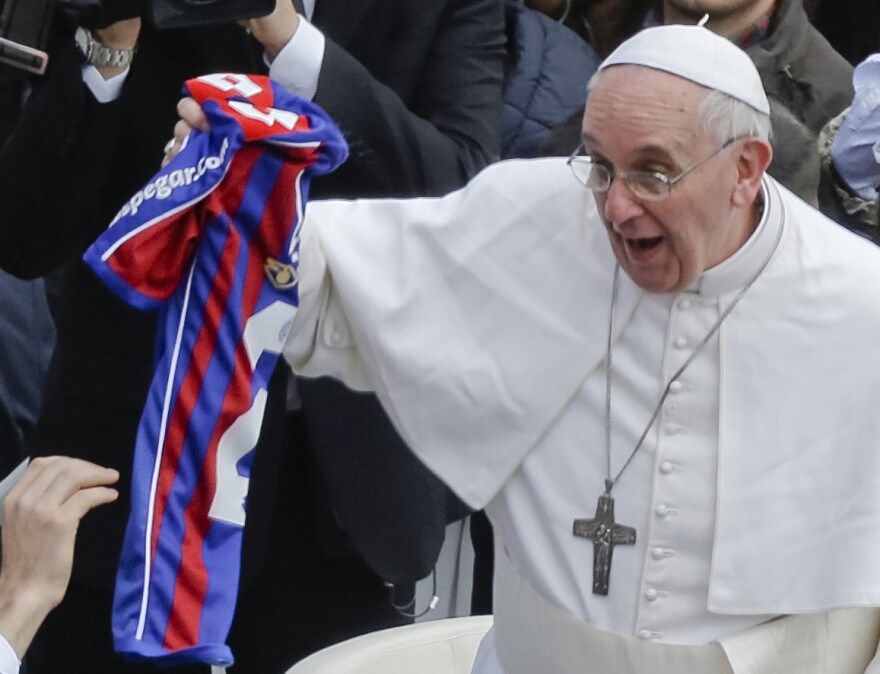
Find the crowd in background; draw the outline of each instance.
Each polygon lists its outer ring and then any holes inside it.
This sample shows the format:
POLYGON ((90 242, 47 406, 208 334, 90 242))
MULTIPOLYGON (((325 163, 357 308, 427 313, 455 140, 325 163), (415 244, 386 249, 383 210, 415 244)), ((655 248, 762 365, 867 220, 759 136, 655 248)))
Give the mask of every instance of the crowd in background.
MULTIPOLYGON (((119 471, 119 498, 88 515, 79 528, 69 588, 34 639, 25 661, 28 672, 153 672, 149 663, 123 663, 112 647, 109 626, 113 584, 127 514, 134 438, 152 371, 155 318, 124 305, 96 280, 80 258, 126 200, 157 170, 175 125, 182 81, 215 71, 267 73, 295 92, 320 104, 338 124, 350 146, 350 159, 338 172, 314 181, 312 198, 439 195, 460 187, 489 163, 503 159, 570 154, 577 148, 587 82, 600 63, 620 42, 643 27, 663 23, 696 23, 708 12, 707 27, 733 40, 754 59, 771 99, 775 155, 769 174, 841 225, 880 243, 877 190, 880 179, 880 60, 880 5, 874 0, 529 0, 315 0, 296 7, 280 0, 278 6, 294 12, 295 38, 271 32, 284 22, 218 25, 162 31, 127 14, 109 12, 86 26, 97 40, 122 48, 138 47, 130 67, 102 73, 89 68, 75 45, 77 19, 59 11, 52 33, 47 74, 28 78, 4 69, 0 90, 0 467, 5 476, 26 456, 70 455, 119 471)), ((414 583, 432 573, 448 523, 470 515, 475 552, 473 612, 491 612, 492 533, 486 518, 472 513, 410 454, 374 397, 349 391, 336 381, 293 379, 281 365, 272 379, 263 427, 251 474, 240 596, 230 639, 237 661, 229 672, 282 672, 310 652, 357 634, 413 621, 414 583)), ((190 664, 169 671, 208 672, 190 664)))

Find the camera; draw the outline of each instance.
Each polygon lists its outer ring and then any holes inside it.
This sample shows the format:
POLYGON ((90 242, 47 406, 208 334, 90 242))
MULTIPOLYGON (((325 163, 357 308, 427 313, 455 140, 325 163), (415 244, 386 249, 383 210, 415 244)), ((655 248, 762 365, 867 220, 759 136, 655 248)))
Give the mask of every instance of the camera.
POLYGON ((80 22, 91 27, 102 27, 123 19, 139 16, 148 20, 160 29, 224 22, 266 16, 274 10, 275 0, 4 0, 0 0, 0 64, 10 65, 20 73, 43 74, 48 60, 45 47, 56 10, 60 8, 75 15, 80 22))
POLYGON ((274 8, 275 4, 274 0, 57 0, 60 4, 85 16, 91 26, 100 27, 125 18, 139 16, 149 19, 158 29, 172 28, 245 19, 268 15, 274 8))

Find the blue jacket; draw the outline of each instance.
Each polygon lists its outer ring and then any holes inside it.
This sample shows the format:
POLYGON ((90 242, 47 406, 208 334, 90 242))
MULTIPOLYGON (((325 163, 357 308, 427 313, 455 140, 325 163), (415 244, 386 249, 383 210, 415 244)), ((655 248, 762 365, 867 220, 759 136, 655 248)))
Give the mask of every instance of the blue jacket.
POLYGON ((537 11, 526 8, 520 0, 508 0, 506 4, 507 58, 505 65, 502 154, 503 158, 537 156, 551 129, 584 108, 588 80, 599 66, 600 60, 592 48, 571 30, 537 11))
POLYGON ((55 327, 50 315, 42 279, 22 280, 0 271, 0 458, 0 478, 4 477, 26 456, 25 437, 33 427, 41 405, 44 380, 55 341, 55 327))

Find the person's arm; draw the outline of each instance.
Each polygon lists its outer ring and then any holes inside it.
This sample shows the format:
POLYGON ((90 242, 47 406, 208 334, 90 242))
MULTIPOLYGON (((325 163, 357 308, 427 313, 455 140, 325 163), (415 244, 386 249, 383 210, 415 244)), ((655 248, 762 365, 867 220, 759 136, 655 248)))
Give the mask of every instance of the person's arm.
POLYGON ((335 42, 328 39, 315 100, 339 125, 351 146, 349 166, 368 193, 379 195, 410 196, 439 195, 460 187, 482 168, 500 156, 502 99, 501 92, 504 49, 503 4, 495 0, 451 0, 446 3, 433 37, 431 51, 421 74, 416 100, 408 106, 390 89, 370 75, 367 69, 335 42))
POLYGON ((880 185, 880 99, 878 80, 880 76, 880 53, 870 57, 857 67, 853 76, 855 95, 851 106, 830 121, 821 131, 818 144, 822 165, 822 191, 820 195, 821 210, 848 228, 868 236, 876 242, 880 242, 880 216, 878 196, 880 185))
MULTIPOLYGON (((501 134, 501 89, 504 51, 503 6, 499 0, 447 0, 431 38, 431 49, 420 76, 417 94, 409 107, 396 92, 375 78, 365 66, 331 39, 325 39, 315 98, 339 126, 350 146, 350 157, 340 172, 324 180, 340 184, 335 196, 419 196, 443 194, 463 186, 475 173, 500 156, 501 134)), ((285 0, 279 0, 274 14, 247 23, 254 36, 265 45, 269 59, 277 58, 287 69, 294 69, 296 61, 281 54, 298 32, 302 20, 285 0)), ((183 121, 175 130, 176 151, 191 128, 205 128, 206 120, 194 102, 183 100, 178 108, 183 121)), ((290 79, 273 64, 269 75, 282 82, 290 79)), ((380 52, 386 47, 378 41, 374 48, 380 52)), ((408 27, 402 24, 398 31, 406 31, 408 27)))
POLYGON ((117 471, 69 457, 35 458, 3 503, 4 517, 2 532, 2 567, 0 571, 0 632, 20 661, 44 618, 63 599, 70 577, 76 532, 81 518, 94 507, 117 499, 117 491, 109 486, 119 478, 117 471))
MULTIPOLYGON (((33 90, 10 137, 0 140, 0 267, 20 278, 34 278, 52 270, 93 237, 103 197, 103 188, 114 169, 113 160, 121 129, 123 107, 119 99, 100 104, 83 79, 82 60, 73 40, 73 27, 61 27, 53 42, 47 74, 33 81, 33 90)), ((135 20, 119 22, 104 29, 94 31, 97 39, 110 45, 123 46, 136 41, 140 23, 135 20)), ((101 75, 111 76, 118 73, 105 67, 101 75)))
MULTIPOLYGON (((418 196, 444 193, 459 187, 500 153, 501 89, 504 51, 503 4, 497 0, 449 0, 443 4, 431 32, 423 37, 431 43, 413 100, 404 101, 395 91, 375 77, 361 62, 332 39, 308 40, 314 54, 296 57, 312 68, 318 57, 320 65, 316 83, 302 82, 302 74, 296 71, 297 60, 282 52, 302 26, 288 0, 278 0, 276 12, 264 19, 252 20, 249 24, 254 36, 266 46, 267 56, 274 60, 269 73, 282 84, 294 80, 302 83, 290 89, 307 96, 315 88, 314 100, 337 122, 352 147, 345 178, 349 191, 356 180, 358 194, 418 196)), ((377 33, 375 51, 399 59, 404 50, 394 51, 394 45, 383 44, 377 33)), ((405 16, 395 31, 402 39, 411 39, 405 16)), ((361 29, 371 28, 368 19, 361 29)), ((303 30, 316 31, 311 25, 303 30)))

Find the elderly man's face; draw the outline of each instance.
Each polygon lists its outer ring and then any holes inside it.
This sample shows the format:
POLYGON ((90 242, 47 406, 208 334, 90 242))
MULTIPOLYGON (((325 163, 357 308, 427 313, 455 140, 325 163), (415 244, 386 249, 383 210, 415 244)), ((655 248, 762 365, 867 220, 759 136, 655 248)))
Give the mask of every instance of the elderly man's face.
POLYGON ((596 164, 602 164, 616 174, 631 171, 652 171, 673 178, 698 162, 705 161, 674 185, 671 195, 663 201, 641 201, 620 178, 614 179, 608 192, 594 194, 617 261, 635 283, 647 291, 662 293, 678 292, 690 286, 704 271, 732 255, 748 237, 740 218, 736 218, 730 198, 737 178, 734 145, 718 152, 721 143, 715 136, 704 131, 696 113, 707 90, 681 78, 644 67, 627 65, 608 68, 590 93, 585 112, 583 128, 586 150, 596 164))

